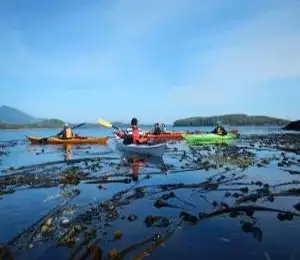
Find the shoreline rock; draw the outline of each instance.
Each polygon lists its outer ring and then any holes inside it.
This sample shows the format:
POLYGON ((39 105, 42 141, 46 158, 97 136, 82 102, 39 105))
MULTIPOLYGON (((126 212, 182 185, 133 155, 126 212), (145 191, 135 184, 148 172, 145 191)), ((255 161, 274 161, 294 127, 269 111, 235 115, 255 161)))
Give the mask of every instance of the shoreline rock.
POLYGON ((284 127, 281 129, 285 130, 298 131, 300 131, 300 120, 296 120, 298 121, 293 121, 288 124, 284 127))

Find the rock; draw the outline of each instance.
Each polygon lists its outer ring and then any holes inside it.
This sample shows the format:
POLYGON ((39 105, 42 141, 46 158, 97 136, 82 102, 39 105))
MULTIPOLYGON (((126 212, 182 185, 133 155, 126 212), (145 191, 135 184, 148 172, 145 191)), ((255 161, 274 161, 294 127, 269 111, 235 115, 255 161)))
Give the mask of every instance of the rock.
POLYGON ((282 128, 284 130, 299 131, 300 131, 300 120, 296 121, 293 121, 289 123, 289 124, 282 128))

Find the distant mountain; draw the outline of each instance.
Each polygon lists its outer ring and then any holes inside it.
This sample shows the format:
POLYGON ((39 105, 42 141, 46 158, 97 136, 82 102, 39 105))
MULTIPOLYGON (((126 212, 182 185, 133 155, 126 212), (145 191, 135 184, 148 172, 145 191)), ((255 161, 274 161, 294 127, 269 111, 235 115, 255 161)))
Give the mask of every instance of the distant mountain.
POLYGON ((37 122, 22 124, 13 124, 1 123, 0 121, 0 129, 26 129, 45 128, 62 128, 64 123, 63 121, 56 119, 46 119, 48 120, 44 120, 37 122))
POLYGON ((176 120, 173 125, 176 126, 208 126, 215 125, 217 121, 221 121, 223 125, 285 125, 289 123, 291 121, 283 119, 265 116, 251 116, 244 114, 227 114, 229 115, 224 115, 205 117, 193 117, 181 119, 176 120))
POLYGON ((0 109, 0 122, 8 124, 24 124, 34 122, 38 121, 37 120, 36 118, 30 115, 15 108, 10 107, 6 106, 1 106, 0 109))
POLYGON ((51 128, 62 127, 64 122, 60 120, 56 119, 54 119, 36 118, 26 113, 15 108, 10 107, 6 106, 1 106, 0 109, 0 129, 11 129, 32 128, 51 128))

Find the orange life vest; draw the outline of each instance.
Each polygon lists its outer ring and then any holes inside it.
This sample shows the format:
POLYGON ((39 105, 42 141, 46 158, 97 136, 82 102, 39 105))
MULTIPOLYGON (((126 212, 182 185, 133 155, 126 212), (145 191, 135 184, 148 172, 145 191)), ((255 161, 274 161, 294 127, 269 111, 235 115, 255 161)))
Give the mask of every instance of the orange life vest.
POLYGON ((67 138, 72 138, 72 129, 70 128, 66 128, 64 131, 64 138, 69 139, 67 138))
POLYGON ((137 143, 139 141, 140 135, 139 137, 139 132, 137 128, 133 128, 132 134, 133 142, 133 143, 137 143))

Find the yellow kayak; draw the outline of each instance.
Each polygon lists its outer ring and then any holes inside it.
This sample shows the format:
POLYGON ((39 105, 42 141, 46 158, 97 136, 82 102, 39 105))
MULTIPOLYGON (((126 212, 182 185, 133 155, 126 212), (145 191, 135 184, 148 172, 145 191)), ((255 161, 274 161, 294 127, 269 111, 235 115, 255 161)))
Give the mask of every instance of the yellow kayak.
POLYGON ((55 137, 46 138, 34 136, 26 136, 29 141, 33 144, 106 144, 109 138, 110 137, 75 137, 71 139, 62 139, 55 137))

